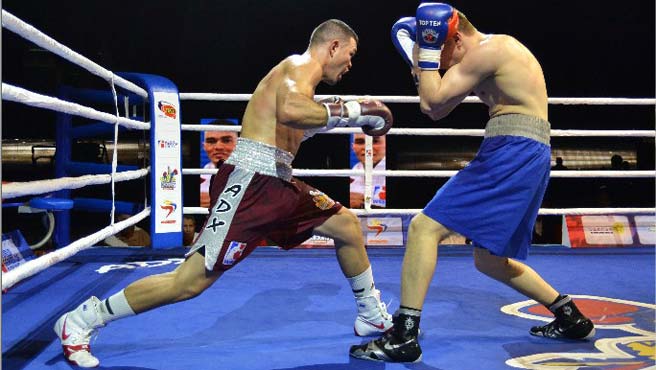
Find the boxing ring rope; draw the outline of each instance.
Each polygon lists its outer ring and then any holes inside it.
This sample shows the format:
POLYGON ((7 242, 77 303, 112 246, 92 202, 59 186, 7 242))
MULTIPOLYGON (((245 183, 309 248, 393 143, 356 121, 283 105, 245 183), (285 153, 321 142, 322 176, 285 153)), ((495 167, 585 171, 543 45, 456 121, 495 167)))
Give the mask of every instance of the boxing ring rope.
MULTIPOLYGON (((35 28, 2 9, 2 26, 37 45, 58 55, 104 79, 110 84, 114 99, 115 115, 99 111, 79 104, 32 92, 6 83, 2 83, 2 99, 31 106, 83 117, 114 125, 114 142, 117 142, 118 126, 136 129, 150 129, 150 123, 119 117, 115 88, 114 84, 147 99, 149 95, 146 90, 102 67, 44 34, 35 28)), ((149 168, 132 171, 116 172, 116 151, 114 151, 111 174, 87 175, 76 177, 63 177, 54 179, 3 184, 2 191, 3 200, 28 195, 42 194, 65 189, 73 189, 91 185, 112 183, 112 215, 110 225, 92 234, 79 239, 66 246, 24 263, 9 271, 2 273, 2 289, 8 289, 18 282, 39 272, 75 254, 96 244, 109 236, 117 233, 130 226, 134 225, 150 215, 151 207, 144 207, 143 211, 121 222, 114 222, 113 214, 115 202, 113 184, 118 181, 126 181, 146 177, 150 172, 149 168)))
MULTIPOLYGON (((15 182, 3 185, 2 190, 2 195, 3 199, 9 199, 29 195, 42 194, 67 189, 76 189, 92 185, 106 184, 112 182, 112 175, 106 174, 104 175, 87 175, 76 177, 67 177, 55 179, 31 181, 25 182, 15 182)), ((113 177, 115 182, 120 182, 138 179, 149 175, 149 168, 145 168, 140 170, 116 172, 113 177)))
POLYGON ((112 124, 116 123, 127 128, 145 130, 150 129, 150 123, 130 119, 99 111, 79 104, 66 101, 52 97, 35 93, 28 90, 5 83, 2 83, 2 99, 41 108, 49 109, 55 111, 79 116, 112 124))
MULTIPOLYGON (((656 131, 652 130, 569 130, 555 129, 551 131, 551 137, 656 137, 656 131)), ((391 128, 387 135, 435 136, 483 136, 485 129, 463 129, 441 128, 391 128)), ((183 124, 180 129, 188 131, 229 131, 240 132, 241 126, 215 125, 183 124)), ((345 134, 360 133, 362 129, 356 128, 343 128, 337 127, 321 134, 345 134)))
MULTIPOLYGON (((620 214, 654 214, 655 208, 626 207, 624 208, 565 208, 543 209, 539 209, 539 215, 597 215, 620 214)), ((349 209, 355 214, 359 216, 392 215, 390 216, 409 215, 419 214, 423 209, 372 209, 368 210, 364 209, 349 209)), ((184 214, 191 214, 206 215, 210 213, 207 208, 201 207, 184 207, 184 214)))
MULTIPOLYGON (((566 178, 621 178, 625 177, 632 178, 648 178, 656 176, 656 170, 652 171, 648 170, 625 171, 599 170, 590 170, 568 171, 557 170, 551 172, 551 177, 566 178)), ((459 171, 455 170, 373 170, 371 176, 402 177, 435 177, 444 178, 453 176, 459 171)), ((307 177, 311 176, 320 177, 341 177, 364 176, 366 172, 365 170, 340 169, 330 169, 326 170, 312 169, 293 169, 293 175, 299 177, 307 177)), ((218 169, 182 169, 183 175, 212 175, 217 173, 218 169)))
POLYGON ((148 98, 148 93, 144 89, 104 68, 46 35, 37 29, 21 20, 10 13, 2 9, 2 26, 7 29, 43 48, 71 62, 108 81, 112 80, 115 84, 144 98, 148 98))
POLYGON ((26 262, 7 272, 2 272, 2 289, 8 289, 18 282, 39 272, 84 250, 108 237, 117 233, 130 226, 135 224, 149 216, 151 211, 149 206, 139 213, 123 221, 117 222, 106 227, 95 233, 79 239, 65 247, 61 248, 35 259, 26 262))
MULTIPOLYGON (((548 98, 548 103, 556 105, 652 105, 656 104, 656 99, 652 98, 587 98, 555 97, 553 98, 548 98)), ((211 101, 238 102, 244 102, 250 100, 252 94, 205 93, 179 93, 180 100, 211 101)), ((344 100, 354 100, 366 98, 378 100, 387 103, 419 103, 419 96, 388 96, 366 95, 339 95, 344 100)), ((483 103, 478 97, 470 96, 464 99, 463 103, 483 103)), ((315 99, 319 100, 334 96, 335 95, 315 95, 315 99)))
MULTIPOLYGON (((656 176, 656 170, 619 171, 615 170, 590 170, 568 171, 556 170, 551 172, 551 177, 558 178, 651 178, 656 176)), ((652 130, 551 130, 551 137, 646 137, 651 138, 656 137, 656 132, 652 130)), ((641 214, 654 214, 655 208, 560 208, 558 209, 539 209, 539 215, 593 215, 634 213, 641 214)), ((485 129, 420 128, 392 128, 386 135, 449 136, 484 136, 485 129)), ((610 102, 617 105, 632 104, 643 105, 656 104, 656 99, 594 98, 555 98, 549 103, 556 104, 602 104, 610 102)), ((459 171, 452 170, 372 170, 371 176, 402 177, 451 177, 459 171)), ((337 169, 324 170, 314 169, 293 169, 293 176, 337 177, 366 176, 367 170, 337 169)), ((421 209, 353 209, 354 213, 361 215, 403 215, 420 213, 421 209)), ((240 131, 241 127, 232 125, 206 125, 182 124, 180 129, 188 131, 240 131)), ((219 94, 180 93, 181 100, 202 100, 206 99, 216 101, 219 94)), ((182 168, 182 175, 190 175, 215 174, 218 169, 188 169, 182 168)), ((336 128, 320 134, 344 134, 361 133, 361 128, 336 128)), ((184 207, 184 214, 208 214, 207 209, 202 207, 184 207)), ((395 99, 401 97, 372 97, 387 102, 415 102, 410 99, 395 99)), ((228 94, 228 101, 240 101, 250 96, 249 94, 228 94)), ((346 96, 345 99, 358 99, 364 96, 346 96)), ((471 103, 481 102, 478 98, 474 98, 467 101, 471 103)), ((326 96, 318 96, 318 100, 326 96)))

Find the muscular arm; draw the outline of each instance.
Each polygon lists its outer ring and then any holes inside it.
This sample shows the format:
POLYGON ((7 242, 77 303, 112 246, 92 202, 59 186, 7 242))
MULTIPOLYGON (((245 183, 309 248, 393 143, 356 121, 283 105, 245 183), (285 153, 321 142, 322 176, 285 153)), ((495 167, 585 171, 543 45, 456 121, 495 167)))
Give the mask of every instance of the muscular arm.
POLYGON ((315 66, 310 63, 295 65, 290 66, 276 93, 276 103, 277 121, 282 124, 299 129, 309 129, 322 127, 326 125, 328 116, 326 109, 323 105, 316 103, 313 99, 315 86, 320 79, 320 70, 315 66))
POLYGON ((449 68, 443 77, 438 71, 430 70, 419 71, 420 81, 418 89, 420 100, 420 110, 434 120, 438 120, 446 116, 459 104, 485 79, 495 73, 497 62, 494 51, 486 45, 470 50, 461 62, 449 68))

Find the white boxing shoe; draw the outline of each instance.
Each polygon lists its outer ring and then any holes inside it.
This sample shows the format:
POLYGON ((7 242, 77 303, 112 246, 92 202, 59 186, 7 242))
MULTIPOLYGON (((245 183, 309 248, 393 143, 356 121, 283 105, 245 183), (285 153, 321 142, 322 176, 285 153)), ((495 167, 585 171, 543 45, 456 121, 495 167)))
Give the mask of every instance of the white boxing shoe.
POLYGON ((373 294, 369 296, 356 298, 356 302, 358 307, 358 316, 355 321, 354 328, 355 335, 363 337, 368 336, 378 336, 390 329, 393 326, 392 317, 387 311, 386 304, 380 300, 380 291, 374 289, 373 294))
POLYGON ((99 366, 99 360, 91 354, 90 343, 91 338, 95 333, 97 328, 104 326, 104 323, 99 313, 99 306, 102 302, 97 298, 92 296, 74 310, 64 314, 57 321, 54 327, 54 331, 60 339, 65 358, 71 363, 80 367, 89 368, 99 366))

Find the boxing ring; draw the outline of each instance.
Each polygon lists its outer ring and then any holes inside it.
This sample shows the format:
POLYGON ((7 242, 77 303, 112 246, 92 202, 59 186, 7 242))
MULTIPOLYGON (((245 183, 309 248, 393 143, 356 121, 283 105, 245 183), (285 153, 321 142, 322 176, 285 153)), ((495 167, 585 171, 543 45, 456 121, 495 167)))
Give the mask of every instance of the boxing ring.
MULTIPOLYGON (((578 305, 597 325, 597 338, 588 342, 556 341, 528 336, 528 327, 551 319, 544 308, 478 273, 473 266, 470 246, 440 246, 440 264, 427 296, 422 322, 424 359, 420 364, 406 365, 363 362, 348 357, 348 346, 362 341, 351 333, 355 315, 350 291, 330 249, 301 249, 283 252, 273 247, 259 248, 198 298, 114 322, 91 344, 104 369, 315 369, 503 369, 508 368, 553 369, 601 368, 614 369, 654 369, 655 264, 653 247, 578 249, 555 246, 532 248, 529 264, 555 287, 576 297, 578 305)), ((52 328, 56 319, 92 294, 104 298, 143 276, 171 271, 183 261, 184 248, 170 248, 179 237, 180 230, 162 232, 153 249, 119 249, 94 247, 104 238, 149 217, 153 231, 158 227, 154 220, 162 221, 162 200, 145 197, 143 204, 124 204, 113 199, 107 201, 78 199, 83 208, 110 211, 109 226, 2 274, 2 329, 2 366, 7 369, 69 369, 52 328), (132 210, 135 214, 125 221, 115 222, 114 213, 132 210)), ((115 112, 106 114, 60 98, 54 98, 2 83, 3 100, 54 110, 68 116, 78 115, 99 123, 82 133, 69 126, 66 135, 91 135, 110 130, 116 143, 120 127, 151 131, 151 163, 149 168, 128 169, 118 166, 115 149, 110 168, 94 168, 94 174, 81 174, 82 166, 63 166, 56 179, 3 185, 3 201, 37 195, 58 216, 59 238, 65 241, 67 220, 60 215, 77 200, 68 191, 86 186, 149 178, 152 187, 164 184, 158 144, 178 167, 182 175, 195 176, 216 171, 181 167, 179 147, 172 144, 182 131, 208 131, 208 125, 180 124, 181 103, 193 101, 247 102, 249 94, 178 93, 173 85, 164 86, 164 99, 143 76, 113 73, 69 49, 3 10, 3 27, 107 80, 115 112), (157 136, 157 114, 160 101, 168 101, 178 114, 173 138, 157 136), (132 105, 150 107, 150 121, 127 118, 132 105), (62 199, 64 204, 48 202, 49 198, 62 199), (119 101, 124 108, 124 117, 120 116, 119 101)), ((416 214, 418 209, 371 209, 373 175, 408 178, 453 176, 457 171, 373 170, 371 137, 366 138, 365 171, 294 169, 295 177, 365 177, 365 209, 353 211, 362 216, 416 214)), ((402 248, 368 248, 376 283, 392 312, 399 303, 402 248)), ((541 208, 540 215, 654 214, 654 208, 623 207, 619 208, 541 208)), ((552 171, 551 177, 602 178, 654 178, 655 170, 639 171, 552 171)), ((654 105, 656 99, 578 98, 551 98, 550 104, 585 105, 654 105)), ((552 130, 552 136, 654 137, 654 130, 552 130)), ((483 129, 421 129, 396 127, 388 135, 437 136, 483 136, 483 129)), ((207 208, 185 206, 180 185, 175 218, 185 214, 207 214, 207 208)), ((417 104, 418 97, 394 96, 373 96, 389 104, 417 104)), ((325 134, 352 134, 361 130, 340 127, 325 134)), ((213 126, 211 130, 238 131, 238 126, 213 126)), ((478 104, 478 99, 467 98, 465 103, 478 104)), ((71 163, 69 156, 59 162, 71 163)))

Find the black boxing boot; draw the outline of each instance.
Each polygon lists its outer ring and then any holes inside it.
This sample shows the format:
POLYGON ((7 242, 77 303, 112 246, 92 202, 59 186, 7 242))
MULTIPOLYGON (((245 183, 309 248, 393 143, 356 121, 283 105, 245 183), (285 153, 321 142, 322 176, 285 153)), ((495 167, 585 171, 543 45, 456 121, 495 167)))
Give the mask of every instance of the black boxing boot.
POLYGON ((535 326, 530 329, 530 334, 536 336, 540 336, 557 339, 588 339, 594 336, 595 332, 594 324, 580 312, 575 304, 568 295, 564 296, 560 295, 548 308, 555 315, 556 319, 547 325, 541 326, 535 326))
POLYGON ((386 332, 382 337, 364 344, 351 346, 350 351, 350 356, 360 359, 374 361, 397 362, 419 362, 422 358, 422 351, 417 339, 419 332, 420 310, 401 308, 395 314, 393 319, 394 327, 386 332))

